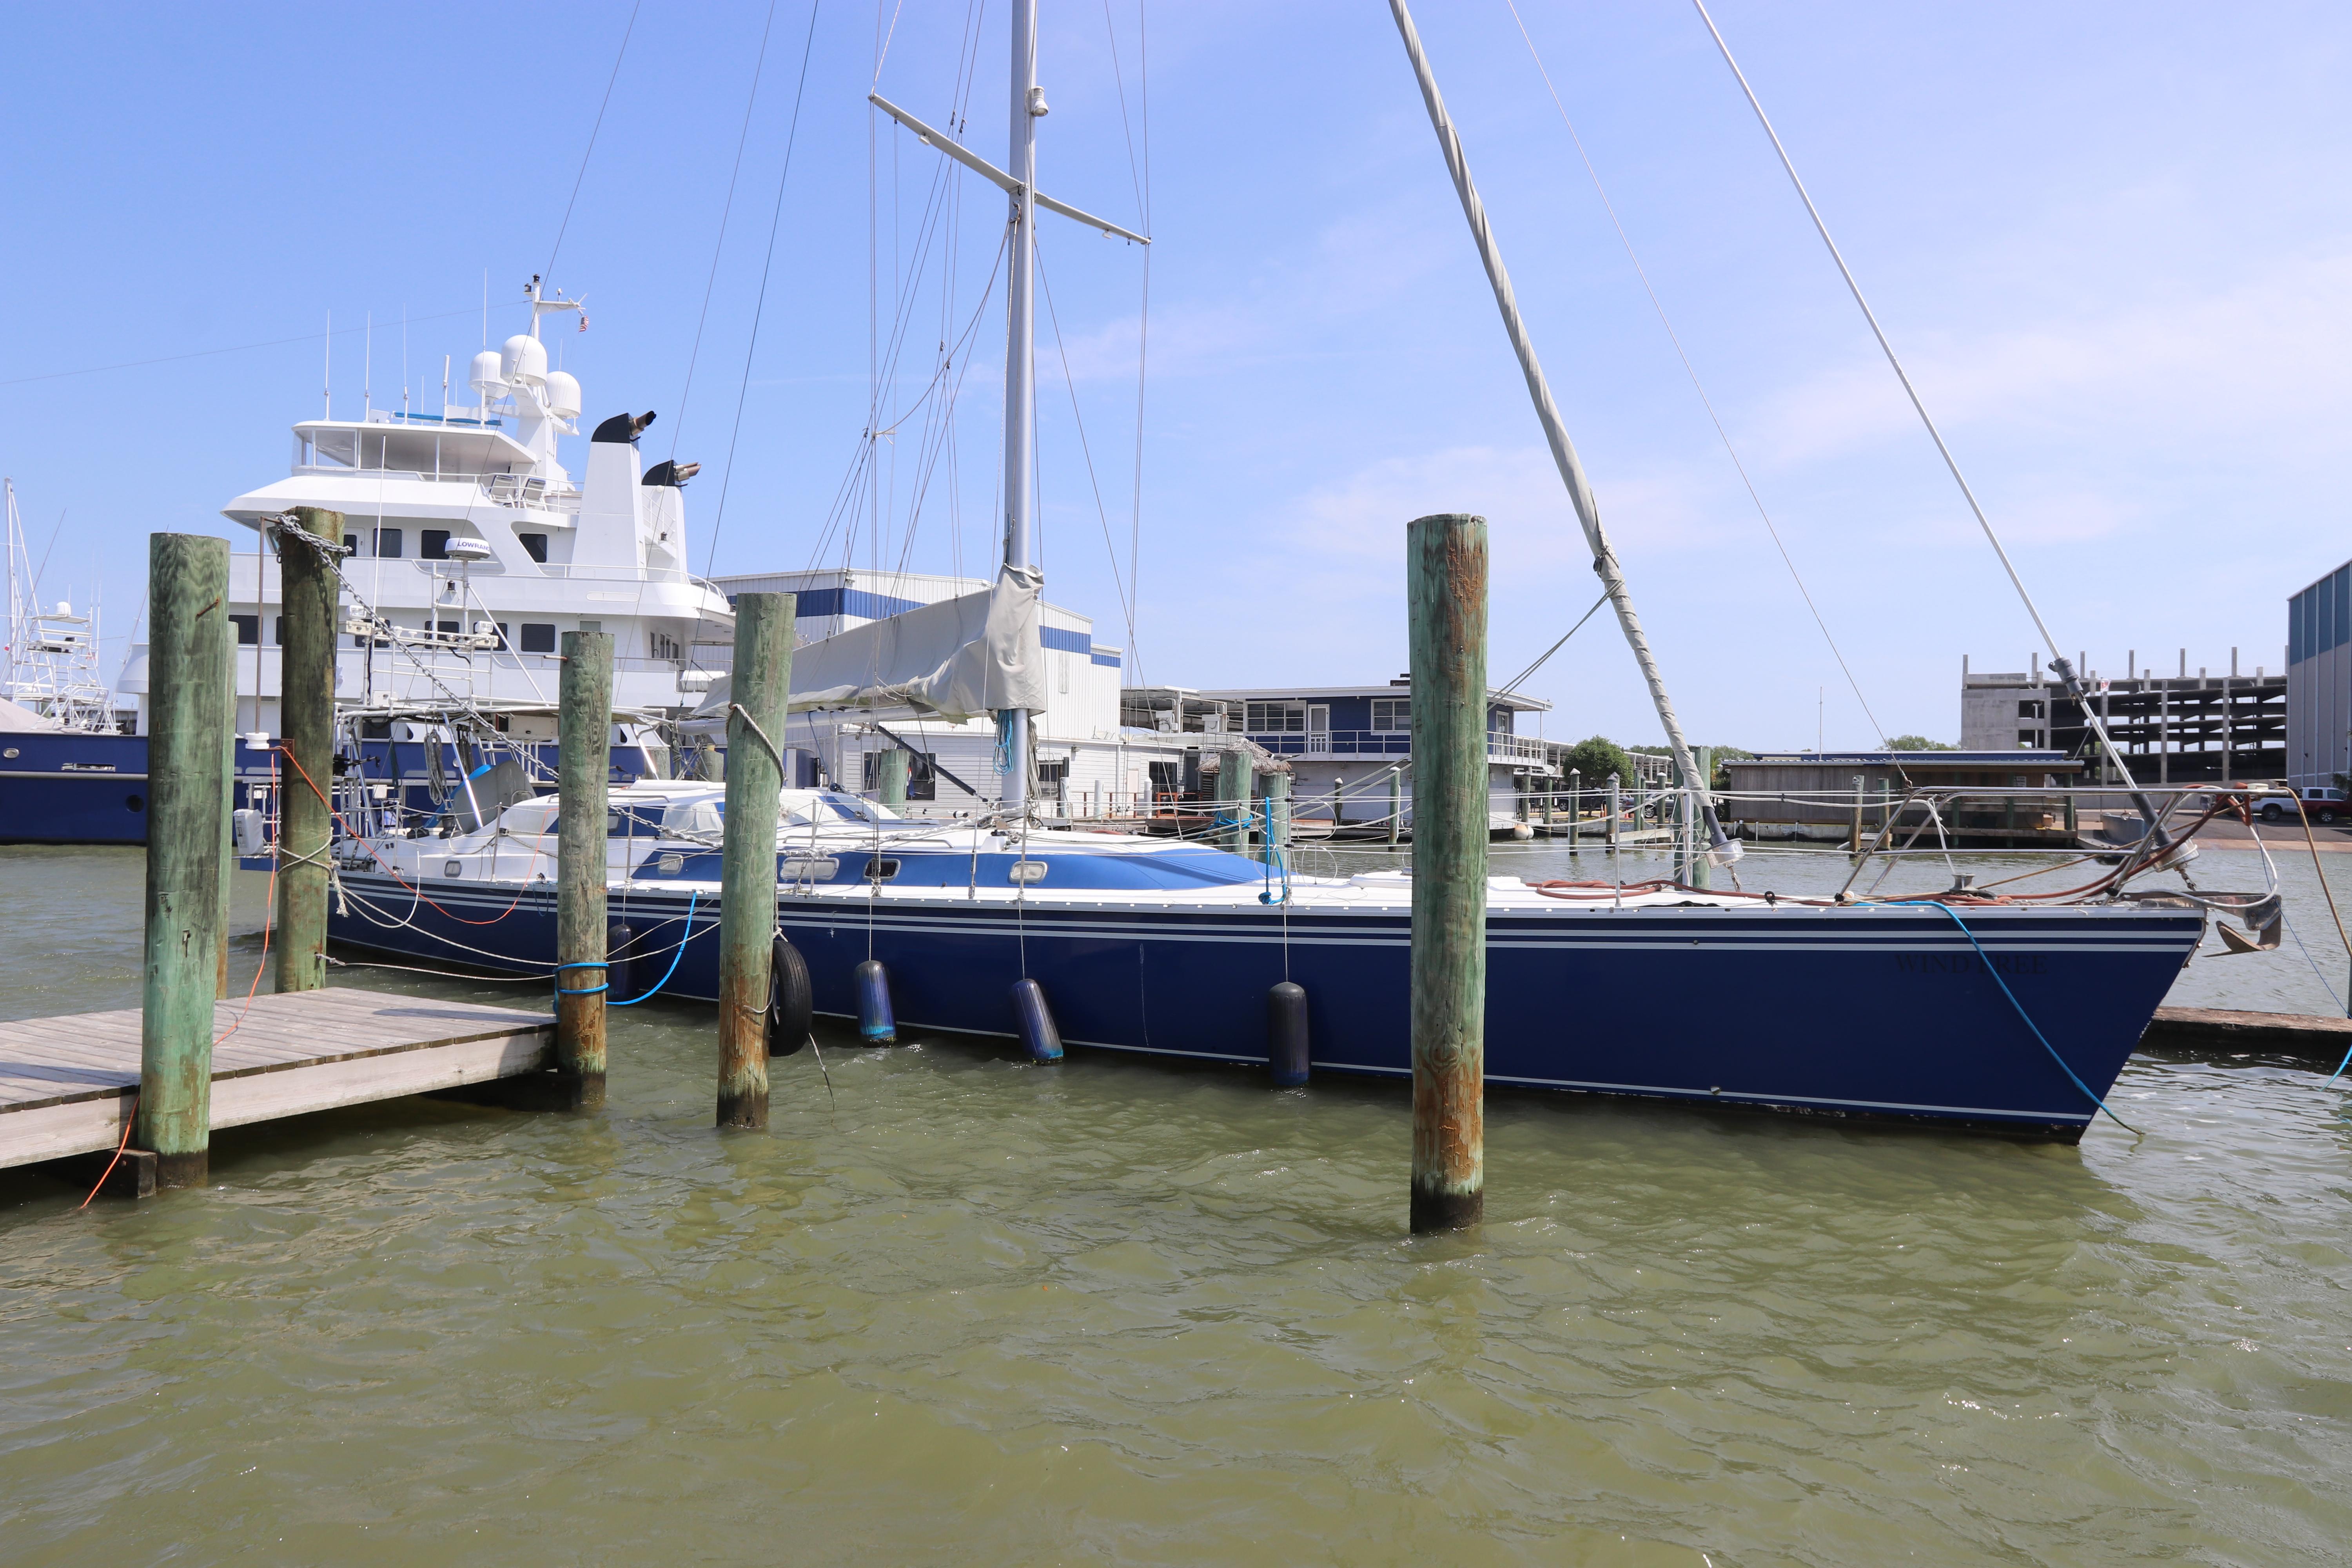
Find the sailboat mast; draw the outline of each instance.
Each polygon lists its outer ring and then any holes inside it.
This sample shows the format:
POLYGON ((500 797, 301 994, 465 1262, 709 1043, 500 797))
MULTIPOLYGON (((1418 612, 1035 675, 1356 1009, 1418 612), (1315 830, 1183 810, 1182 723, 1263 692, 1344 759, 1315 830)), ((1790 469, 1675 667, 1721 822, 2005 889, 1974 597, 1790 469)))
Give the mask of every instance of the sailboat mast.
POLYGON ((1739 847, 1728 839, 1717 819, 1708 780, 1701 779, 1656 661, 1643 632, 1581 466, 1567 433, 1516 303, 1514 290, 1456 136, 1404 0, 1390 2, 1470 228, 1491 283, 1507 335, 1520 363, 1533 404, 1593 558, 1593 563, 1646 684, 1675 763, 1685 787, 1693 790, 1703 812, 1712 858, 1722 864, 1740 857, 1739 847))
MULTIPOLYGON (((1029 568, 1033 551, 1031 469, 1034 370, 1034 224, 1035 213, 1035 122, 1045 109, 1035 80, 1035 0, 1013 0, 1012 14, 1009 170, 1013 184, 1009 195, 1012 251, 1008 291, 1008 336, 1003 423, 1004 564, 1015 568, 1029 568)), ((1018 708, 1003 710, 998 718, 1011 765, 1001 781, 1001 803, 1007 811, 1025 810, 1027 799, 1030 714, 1018 708)))

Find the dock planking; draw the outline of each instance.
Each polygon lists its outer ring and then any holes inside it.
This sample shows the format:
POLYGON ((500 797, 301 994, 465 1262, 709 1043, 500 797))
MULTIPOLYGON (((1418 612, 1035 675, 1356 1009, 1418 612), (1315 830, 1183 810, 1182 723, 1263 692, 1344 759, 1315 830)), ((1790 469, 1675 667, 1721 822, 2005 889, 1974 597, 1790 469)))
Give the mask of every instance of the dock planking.
MULTIPOLYGON (((555 1019, 549 1014, 348 988, 255 996, 215 1004, 211 1125, 220 1129, 538 1072, 551 1066, 555 1019)), ((0 1168, 113 1149, 121 1142, 141 1079, 142 1014, 135 1008, 0 1023, 0 1168)))

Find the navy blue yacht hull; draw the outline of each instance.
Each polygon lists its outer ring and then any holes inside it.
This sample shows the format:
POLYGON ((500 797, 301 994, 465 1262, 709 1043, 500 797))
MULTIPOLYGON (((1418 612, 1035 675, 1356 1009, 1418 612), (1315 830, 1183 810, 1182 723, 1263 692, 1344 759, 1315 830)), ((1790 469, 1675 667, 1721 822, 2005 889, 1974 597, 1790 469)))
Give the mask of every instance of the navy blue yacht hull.
MULTIPOLYGON (((2008 993, 1951 918, 1933 907, 1783 908, 1772 911, 1691 907, 1490 914, 1486 1071, 1489 1083, 1843 1115, 1916 1119, 2076 1140, 2095 1110, 2030 1028, 2021 1008, 2087 1086, 2105 1094, 2201 934, 2201 916, 2179 909, 1969 909, 1963 913, 2008 993)), ((1266 1060, 1265 991, 1286 977, 1308 991, 1315 1071, 1409 1077, 1409 922, 1402 914, 1222 907, 1175 910, 786 896, 778 901, 781 928, 806 957, 819 1013, 854 1016, 853 969, 870 954, 887 966, 899 1027, 1013 1036, 1013 982, 1025 975, 1042 983, 1066 1044, 1244 1064, 1266 1060)), ((344 872, 353 907, 333 920, 334 940, 427 962, 542 972, 553 963, 553 889, 434 884, 430 905, 388 876, 344 872)), ((612 918, 631 927, 634 953, 617 992, 716 998, 718 911, 709 899, 698 903, 682 954, 688 893, 635 889, 612 900, 612 918)))

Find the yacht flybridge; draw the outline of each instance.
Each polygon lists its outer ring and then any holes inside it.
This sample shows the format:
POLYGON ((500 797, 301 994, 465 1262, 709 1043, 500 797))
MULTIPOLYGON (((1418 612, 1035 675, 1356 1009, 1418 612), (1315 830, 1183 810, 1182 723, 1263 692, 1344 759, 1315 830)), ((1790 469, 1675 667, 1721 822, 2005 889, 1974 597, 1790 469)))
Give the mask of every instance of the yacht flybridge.
MULTIPOLYGON (((593 426, 579 477, 562 461, 560 438, 580 434, 584 398, 577 378, 550 367, 542 320, 579 310, 582 301, 544 294, 536 278, 528 289, 531 328, 475 355, 467 377, 477 403, 444 403, 437 413, 368 408, 357 419, 323 416, 294 426, 291 473, 229 501, 223 514, 255 531, 253 547, 235 550, 229 596, 237 633, 239 729, 278 730, 278 567, 259 531, 300 507, 341 514, 344 624, 336 677, 340 705, 390 710, 553 708, 561 634, 601 630, 616 637, 615 708, 647 715, 691 706, 700 693, 696 645, 723 666, 733 619, 723 594, 691 574, 682 488, 698 465, 642 461, 637 444, 655 415, 617 414, 593 426)), ((134 668, 125 689, 144 692, 143 668, 134 668)))

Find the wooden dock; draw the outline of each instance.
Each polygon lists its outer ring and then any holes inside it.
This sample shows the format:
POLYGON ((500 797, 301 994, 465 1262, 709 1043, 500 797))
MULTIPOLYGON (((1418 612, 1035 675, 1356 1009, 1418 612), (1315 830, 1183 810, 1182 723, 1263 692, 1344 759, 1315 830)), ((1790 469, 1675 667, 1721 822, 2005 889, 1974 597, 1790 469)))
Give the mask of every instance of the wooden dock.
MULTIPOLYGON (((215 1003, 211 1126, 219 1129, 539 1072, 552 1065, 555 1021, 550 1014, 346 988, 256 996, 215 1003)), ((0 1168, 118 1148, 123 1139, 141 1077, 142 1012, 129 1009, 0 1023, 0 1168)))
POLYGON ((2292 1057, 2331 1070, 2352 1052, 2352 1019, 2337 1016, 2167 1006, 2158 1008, 2141 1040, 2143 1047, 2259 1053, 2292 1057))

